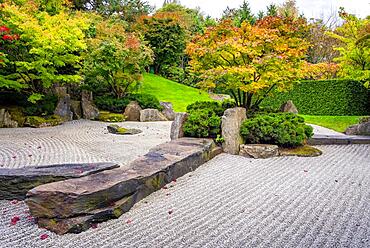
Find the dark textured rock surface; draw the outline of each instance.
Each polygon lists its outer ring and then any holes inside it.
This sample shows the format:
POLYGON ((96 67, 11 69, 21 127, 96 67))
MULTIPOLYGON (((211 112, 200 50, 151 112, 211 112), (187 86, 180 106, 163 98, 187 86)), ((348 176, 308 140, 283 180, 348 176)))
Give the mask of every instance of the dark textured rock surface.
POLYGON ((173 121, 175 118, 175 113, 173 109, 173 106, 171 102, 160 102, 160 104, 163 108, 162 113, 168 120, 173 121))
POLYGON ((359 135, 370 136, 370 120, 366 121, 368 122, 365 121, 359 124, 348 127, 346 131, 344 132, 348 135, 359 135))
POLYGON ((361 144, 370 144, 370 137, 368 136, 357 136, 343 135, 339 136, 329 135, 315 135, 306 142, 310 145, 340 145, 361 144))
POLYGON ((27 192, 33 188, 40 185, 72 178, 77 178, 89 175, 106 170, 113 169, 119 167, 116 163, 90 163, 88 164, 69 164, 53 165, 33 167, 27 167, 15 169, 0 168, 0 199, 5 199, 9 200, 18 199, 25 199, 27 192))
POLYGON ((126 121, 140 121, 140 112, 142 109, 138 103, 139 102, 133 101, 128 104, 125 109, 124 114, 126 117, 126 121))
POLYGON ((13 120, 12 119, 10 113, 5 109, 0 109, 0 128, 4 128, 2 127, 9 128, 14 128, 18 127, 18 122, 13 120))
POLYGON ((72 100, 71 103, 71 110, 73 114, 73 119, 76 119, 77 120, 82 118, 82 112, 81 101, 72 100))
POLYGON ((68 94, 59 98, 59 99, 58 103, 54 112, 55 115, 59 116, 65 121, 69 121, 73 119, 73 114, 71 110, 71 99, 69 95, 68 94))
POLYGON ((76 179, 71 179, 63 181, 42 185, 33 189, 28 192, 26 202, 33 216, 39 219, 39 225, 60 234, 71 232, 80 232, 89 228, 91 223, 104 221, 113 218, 117 218, 132 207, 135 203, 177 178, 182 176, 198 167, 220 153, 221 149, 215 146, 214 142, 209 139, 182 138, 158 146, 150 150, 150 152, 132 162, 128 168, 119 168, 76 179))
POLYGON ((184 124, 186 121, 188 117, 188 113, 184 112, 180 112, 175 114, 175 118, 173 122, 172 121, 170 136, 171 140, 179 139, 180 138, 184 137, 184 133, 183 128, 184 124))

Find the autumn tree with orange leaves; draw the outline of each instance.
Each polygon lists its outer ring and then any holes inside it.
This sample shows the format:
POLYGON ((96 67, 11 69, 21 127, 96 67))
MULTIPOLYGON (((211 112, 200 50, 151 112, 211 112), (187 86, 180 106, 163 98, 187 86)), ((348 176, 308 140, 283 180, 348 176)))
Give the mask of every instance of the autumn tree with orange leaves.
POLYGON ((275 17, 270 16, 258 21, 253 27, 248 23, 243 23, 240 28, 233 26, 230 21, 225 21, 214 27, 208 28, 204 35, 197 36, 187 47, 187 52, 191 59, 192 70, 200 73, 202 80, 199 84, 202 88, 230 94, 236 102, 237 106, 244 107, 248 110, 256 109, 265 97, 269 95, 274 88, 281 91, 289 89, 294 81, 301 78, 301 67, 309 44, 305 40, 306 25, 304 20, 275 17))

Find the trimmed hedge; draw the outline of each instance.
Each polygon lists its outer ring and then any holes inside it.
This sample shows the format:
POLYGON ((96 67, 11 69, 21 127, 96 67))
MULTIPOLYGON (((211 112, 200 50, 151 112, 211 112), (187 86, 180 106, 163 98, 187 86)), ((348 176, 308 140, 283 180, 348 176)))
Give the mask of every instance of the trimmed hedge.
POLYGON ((302 81, 296 85, 294 87, 291 91, 284 93, 277 93, 272 97, 265 98, 261 105, 263 107, 268 107, 279 108, 282 104, 288 100, 292 100, 298 109, 300 114, 311 115, 337 115, 335 116, 348 115, 361 116, 370 114, 370 91, 365 88, 360 82, 348 80, 320 80, 316 81, 302 81))

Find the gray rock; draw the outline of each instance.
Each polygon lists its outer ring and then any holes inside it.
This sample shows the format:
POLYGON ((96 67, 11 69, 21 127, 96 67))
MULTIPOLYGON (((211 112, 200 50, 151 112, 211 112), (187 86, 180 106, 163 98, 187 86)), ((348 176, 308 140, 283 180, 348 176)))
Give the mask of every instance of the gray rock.
POLYGON ((86 119, 92 120, 98 117, 99 115, 99 111, 97 107, 93 104, 92 92, 87 91, 83 90, 81 96, 82 96, 81 101, 81 103, 83 118, 86 119))
POLYGON ((347 128, 345 132, 348 135, 357 135, 370 136, 370 121, 366 121, 368 122, 363 122, 359 124, 355 125, 353 125, 347 128))
POLYGON ((113 134, 124 135, 133 135, 142 133, 142 130, 136 129, 127 129, 123 127, 118 126, 118 125, 113 124, 108 126, 107 127, 108 131, 113 134))
POLYGON ((53 88, 55 95, 59 97, 60 98, 61 98, 67 95, 67 88, 64 86, 57 86, 53 88))
POLYGON ((162 113, 168 120, 173 121, 175 118, 175 113, 173 109, 173 106, 171 102, 160 102, 160 104, 163 108, 162 113))
POLYGON ((246 145, 241 145, 239 155, 246 157, 257 158, 255 159, 263 158, 267 158, 274 157, 279 155, 279 148, 277 145, 259 144, 248 144, 246 145))
POLYGON ((184 112, 179 112, 175 114, 175 118, 171 126, 170 136, 171 140, 179 139, 180 138, 184 137, 184 133, 183 128, 184 124, 186 121, 188 117, 188 113, 184 112))
POLYGON ((18 122, 13 120, 12 119, 10 113, 5 109, 0 109, 0 128, 14 128, 18 127, 18 122))
POLYGON ((291 100, 288 100, 287 102, 281 105, 280 110, 282 112, 287 112, 291 113, 298 114, 298 110, 294 104, 291 100))
POLYGON ((240 133, 240 128, 242 123, 246 118, 246 109, 238 107, 236 108, 227 109, 222 117, 222 121, 221 125, 222 131, 222 136, 224 139, 223 148, 224 152, 235 155, 239 153, 239 146, 243 143, 243 139, 240 133))
POLYGON ((78 233, 89 228, 92 222, 100 222, 119 217, 130 209, 134 204, 153 192, 160 189, 166 184, 194 170, 220 153, 221 149, 214 144, 213 140, 207 139, 184 138, 162 144, 152 149, 145 155, 130 163, 129 168, 122 167, 111 170, 101 172, 81 178, 67 180, 38 186, 28 192, 26 202, 32 215, 38 219, 38 224, 43 227, 59 234, 70 232, 78 233))
POLYGON ((0 168, 0 200, 11 200, 15 199, 22 200, 26 198, 26 193, 33 188, 40 185, 72 178, 77 178, 93 174, 105 170, 107 170, 119 167, 116 163, 92 163, 90 164, 66 164, 19 168, 15 169, 4 168, 0 168))
POLYGON ((81 101, 71 100, 71 110, 73 114, 73 119, 76 119, 77 120, 82 118, 82 112, 81 101))
POLYGON ((167 121, 167 119, 159 110, 155 109, 145 109, 140 111, 140 121, 142 122, 159 121, 167 121))
POLYGON ((138 103, 139 102, 133 101, 131 101, 127 107, 125 109, 124 114, 126 117, 126 121, 140 121, 140 112, 142 109, 138 103))
POLYGON ((69 95, 67 94, 64 96, 60 97, 56 108, 54 112, 54 114, 59 116, 65 121, 69 121, 73 119, 73 114, 71 110, 71 99, 69 95))

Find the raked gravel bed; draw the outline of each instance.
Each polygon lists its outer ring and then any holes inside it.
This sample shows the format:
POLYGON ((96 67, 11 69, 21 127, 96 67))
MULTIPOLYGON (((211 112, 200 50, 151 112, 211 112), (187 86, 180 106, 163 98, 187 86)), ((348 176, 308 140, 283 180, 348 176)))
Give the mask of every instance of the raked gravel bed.
POLYGON ((263 160, 255 160, 231 155, 221 154, 195 171, 173 182, 166 188, 154 193, 139 203, 118 219, 109 221, 83 233, 59 236, 39 228, 28 219, 25 205, 21 202, 0 201, 0 248, 47 247, 69 247, 73 248, 88 247, 233 247, 370 247, 370 145, 352 145, 350 146, 324 146, 318 147, 324 152, 323 156, 312 158, 280 157, 263 160), (21 216, 20 221, 14 225, 10 224, 11 218, 16 215, 21 216), (50 235, 44 240, 39 239, 42 234, 50 235))
POLYGON ((62 125, 54 127, 37 129, 31 128, 18 128, 14 129, 6 128, 0 129, 0 167, 15 168, 26 166, 34 166, 51 164, 72 163, 115 162, 121 165, 125 165, 139 156, 147 153, 150 148, 170 140, 169 134, 170 130, 171 122, 125 122, 116 124, 129 128, 134 128, 141 129, 143 133, 131 136, 121 136, 108 133, 107 128, 107 123, 83 120, 79 120, 66 123, 62 125))

